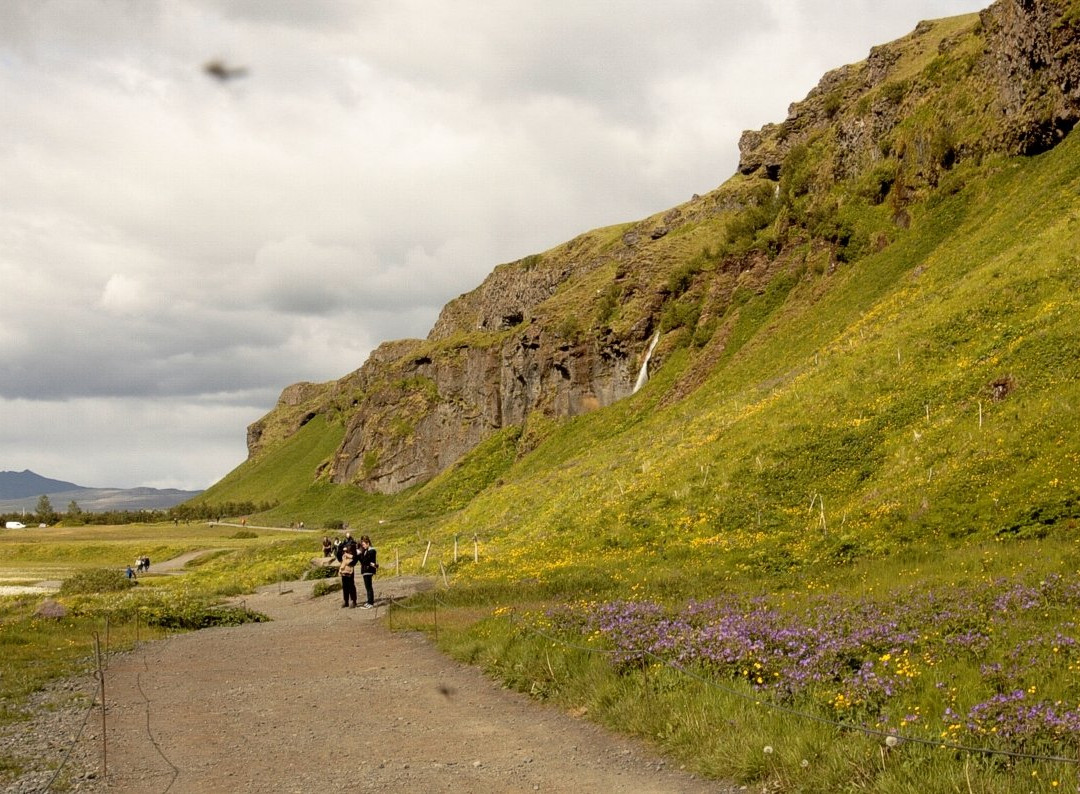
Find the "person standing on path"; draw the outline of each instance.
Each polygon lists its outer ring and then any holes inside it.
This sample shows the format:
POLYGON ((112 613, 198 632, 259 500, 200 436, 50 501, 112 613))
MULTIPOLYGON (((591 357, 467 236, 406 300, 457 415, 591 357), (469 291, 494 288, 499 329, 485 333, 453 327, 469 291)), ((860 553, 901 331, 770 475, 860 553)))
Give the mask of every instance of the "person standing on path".
POLYGON ((355 544, 351 544, 344 547, 339 568, 339 573, 342 584, 343 608, 351 607, 355 608, 357 604, 357 591, 355 581, 355 568, 359 558, 358 550, 355 544))
POLYGON ((363 607, 370 610, 374 605, 373 577, 378 569, 376 549, 372 546, 370 536, 362 535, 360 541, 360 549, 359 554, 360 568, 366 592, 366 602, 363 607))

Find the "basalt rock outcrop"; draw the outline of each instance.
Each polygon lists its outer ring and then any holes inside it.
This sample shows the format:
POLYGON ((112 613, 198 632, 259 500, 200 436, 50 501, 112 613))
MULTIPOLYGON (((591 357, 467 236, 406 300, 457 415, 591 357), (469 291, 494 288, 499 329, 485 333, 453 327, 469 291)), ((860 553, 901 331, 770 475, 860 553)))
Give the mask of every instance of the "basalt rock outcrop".
POLYGON ((910 140, 912 150, 903 152, 911 177, 931 177, 965 157, 979 157, 989 153, 1034 154, 1050 148, 1064 137, 1080 117, 1080 60, 1077 56, 1080 11, 1072 0, 1001 0, 959 25, 946 36, 933 35, 946 20, 920 23, 910 35, 890 44, 874 47, 865 61, 828 72, 802 102, 792 103, 785 121, 742 133, 738 173, 779 179, 793 150, 824 135, 835 135, 837 143, 831 178, 850 178, 895 154, 899 136, 890 137, 934 91, 943 89, 932 133, 910 140), (922 48, 937 54, 923 70, 912 71, 910 54, 922 48), (961 81, 967 86, 964 91, 951 91, 961 81))
POLYGON ((378 492, 393 492, 431 478, 502 427, 523 425, 534 410, 566 418, 605 406, 630 393, 633 380, 628 352, 615 340, 608 347, 591 342, 572 344, 531 324, 494 345, 465 345, 431 356, 420 346, 388 367, 366 364, 359 377, 367 386, 362 410, 355 411, 348 422, 344 440, 328 474, 334 482, 356 483, 378 492))
POLYGON ((803 101, 791 104, 786 120, 741 135, 738 173, 715 191, 636 223, 590 232, 552 250, 497 267, 479 287, 447 304, 426 339, 390 342, 378 347, 360 369, 329 384, 296 384, 285 389, 276 408, 248 429, 249 456, 253 458, 321 415, 341 424, 344 440, 313 476, 388 494, 433 478, 497 431, 526 425, 534 415, 567 418, 604 407, 631 394, 646 349, 657 330, 663 334, 654 359, 661 362, 676 346, 695 346, 697 351, 671 394, 681 398, 718 365, 737 325, 739 294, 768 290, 770 281, 815 268, 822 274, 889 244, 891 231, 877 229, 858 242, 839 215, 845 202, 861 201, 877 208, 888 201, 892 226, 906 229, 908 203, 936 187, 959 165, 988 157, 1033 154, 1054 146, 1080 119, 1080 0, 1000 0, 979 14, 922 23, 904 39, 872 49, 867 60, 828 72, 803 101))
POLYGON ((346 427, 338 453, 318 473, 336 483, 353 483, 373 492, 391 493, 430 479, 501 428, 524 425, 533 411, 553 417, 571 417, 606 406, 632 392, 646 340, 637 339, 652 329, 646 326, 630 330, 628 335, 586 333, 579 323, 550 324, 543 307, 567 281, 599 267, 611 267, 612 255, 598 254, 594 240, 576 240, 545 254, 498 267, 479 288, 448 303, 426 340, 400 340, 380 345, 360 369, 331 384, 295 384, 285 389, 275 410, 248 428, 249 455, 257 457, 263 446, 290 435, 319 414, 335 415, 346 427))

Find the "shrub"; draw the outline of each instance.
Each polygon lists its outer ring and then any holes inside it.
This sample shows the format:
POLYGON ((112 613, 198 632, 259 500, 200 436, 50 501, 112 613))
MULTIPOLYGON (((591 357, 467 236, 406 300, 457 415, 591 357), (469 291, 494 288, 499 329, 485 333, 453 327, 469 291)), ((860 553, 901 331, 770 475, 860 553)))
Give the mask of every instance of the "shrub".
POLYGON ((613 283, 607 286, 602 293, 597 305, 596 314, 596 320, 598 325, 604 325, 608 323, 616 313, 622 293, 622 289, 620 285, 613 283))
POLYGON ((252 622, 265 622, 269 620, 267 616, 245 607, 234 606, 198 605, 181 603, 173 608, 173 605, 161 605, 156 609, 149 609, 145 611, 148 625, 169 629, 195 630, 219 626, 237 626, 252 622))
POLYGON ((334 578, 337 574, 337 568, 333 566, 322 565, 311 568, 304 573, 302 579, 306 580, 325 579, 334 578))
POLYGON ((561 338, 571 343, 576 343, 580 338, 582 334, 582 327, 579 318, 573 313, 562 318, 556 325, 556 334, 561 338))
POLYGON ((672 272, 669 276, 667 285, 667 289, 672 298, 676 298, 688 291, 692 285, 694 277, 699 273, 701 268, 699 260, 692 260, 683 264, 672 272))
POLYGON ((692 341, 693 345, 698 348, 703 347, 711 340, 719 325, 719 317, 712 317, 704 322, 700 322, 694 329, 692 341))
POLYGON ((773 183, 764 183, 752 198, 752 203, 730 218, 725 229, 727 244, 737 250, 745 250, 751 247, 759 231, 766 228, 776 220, 781 204, 773 198, 773 183))
POLYGON ((842 97, 839 92, 832 92, 825 98, 824 107, 824 112, 829 119, 833 118, 840 109, 842 105, 842 97))
POLYGON ((318 582, 314 585, 312 592, 312 597, 315 598, 323 596, 327 594, 341 590, 341 584, 340 579, 335 577, 334 579, 329 579, 318 582))
POLYGON ((898 162, 893 159, 887 159, 877 164, 860 179, 856 189, 858 194, 874 205, 878 205, 883 202, 896 180, 898 171, 898 162))
POLYGON ((700 316, 701 308, 698 302, 669 301, 665 306, 660 319, 660 328, 663 333, 682 327, 693 329, 696 325, 700 316))
POLYGON ((89 594, 119 592, 133 587, 137 584, 134 579, 127 578, 125 572, 118 569, 105 568, 78 572, 64 581, 61 586, 60 591, 62 595, 89 594))
POLYGON ((958 144, 956 134, 950 125, 941 125, 936 128, 932 136, 930 146, 930 156, 933 163, 947 170, 955 164, 958 157, 958 144))
POLYGON ((780 184, 781 194, 787 202, 808 193, 812 183, 815 163, 810 156, 810 150, 808 144, 799 144, 792 147, 786 157, 781 169, 780 184))
POLYGON ((881 86, 881 96, 889 103, 893 105, 900 105, 907 93, 908 89, 908 84, 904 81, 890 81, 881 86))

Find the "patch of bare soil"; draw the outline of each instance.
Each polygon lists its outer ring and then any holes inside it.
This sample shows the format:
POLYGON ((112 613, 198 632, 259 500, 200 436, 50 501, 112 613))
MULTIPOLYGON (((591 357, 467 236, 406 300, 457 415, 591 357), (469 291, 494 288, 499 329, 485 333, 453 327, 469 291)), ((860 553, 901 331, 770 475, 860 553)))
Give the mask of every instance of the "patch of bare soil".
MULTIPOLYGON (((113 658, 105 675, 107 776, 102 775, 102 733, 100 713, 87 720, 63 775, 79 790, 147 793, 367 791, 392 792, 714 792, 732 789, 673 768, 641 744, 500 687, 473 668, 457 664, 433 648, 423 636, 390 632, 384 627, 385 609, 342 609, 338 595, 311 598, 312 581, 269 586, 244 599, 247 605, 274 618, 271 622, 179 634, 113 658)), ((375 584, 378 600, 414 593, 429 583, 416 577, 380 577, 375 584)), ((53 744, 60 745, 80 727, 68 725, 53 744)), ((44 790, 14 787, 8 791, 44 790)))

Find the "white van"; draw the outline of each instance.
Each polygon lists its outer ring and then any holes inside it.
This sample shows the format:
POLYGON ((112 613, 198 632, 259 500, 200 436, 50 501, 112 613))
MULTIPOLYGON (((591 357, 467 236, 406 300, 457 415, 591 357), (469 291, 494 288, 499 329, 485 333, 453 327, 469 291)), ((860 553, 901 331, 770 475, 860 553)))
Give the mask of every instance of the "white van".
POLYGON ((17 521, 8 521, 4 524, 6 529, 25 529, 26 527, 24 524, 17 521))

